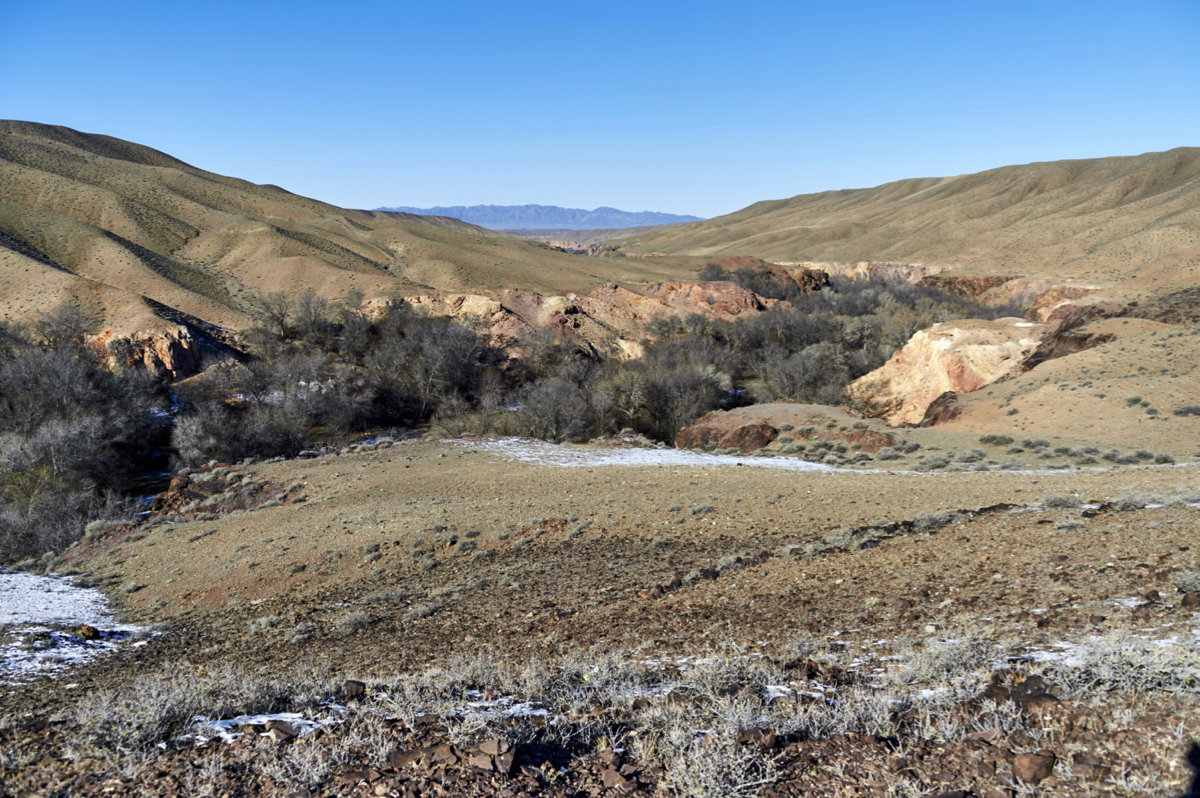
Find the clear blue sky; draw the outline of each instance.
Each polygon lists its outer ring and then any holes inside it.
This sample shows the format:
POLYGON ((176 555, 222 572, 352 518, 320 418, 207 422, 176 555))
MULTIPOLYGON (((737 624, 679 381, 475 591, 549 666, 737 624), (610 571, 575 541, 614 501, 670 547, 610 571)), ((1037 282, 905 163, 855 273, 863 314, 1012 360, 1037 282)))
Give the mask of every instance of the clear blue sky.
POLYGON ((906 177, 956 174, 1028 161, 1120 155, 1200 144, 1200 3, 1195 0, 1108 2, 714 2, 374 2, 311 4, 300 2, 40 2, 0 0, 0 117, 60 124, 144 143, 205 169, 267 183, 344 206, 536 203, 716 215, 765 199, 829 189, 868 186, 906 177))

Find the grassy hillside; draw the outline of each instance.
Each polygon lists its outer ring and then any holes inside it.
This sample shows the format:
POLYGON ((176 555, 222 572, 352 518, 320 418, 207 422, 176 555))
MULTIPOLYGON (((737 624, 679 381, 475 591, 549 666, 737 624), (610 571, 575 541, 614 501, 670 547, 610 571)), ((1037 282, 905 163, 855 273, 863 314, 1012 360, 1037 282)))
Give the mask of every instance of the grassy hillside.
POLYGON ((224 326, 241 327, 248 301, 256 294, 307 289, 332 298, 354 287, 369 295, 471 289, 479 291, 516 286, 548 292, 585 289, 601 281, 679 278, 688 269, 663 263, 601 261, 572 257, 540 245, 450 219, 343 209, 282 190, 200 170, 157 150, 109 137, 27 122, 4 121, 0 123, 0 288, 5 298, 0 314, 15 319, 68 299, 81 298, 103 308, 109 324, 128 325, 152 321, 147 299, 224 326))
POLYGON ((875 260, 953 264, 977 272, 1079 279, 1103 285, 1135 277, 1144 288, 1195 283, 1200 275, 1200 148, 1179 148, 1166 152, 1114 158, 1052 162, 1003 167, 971 175, 903 180, 868 189, 831 191, 757 203, 738 212, 699 223, 671 227, 622 240, 623 249, 632 253, 656 252, 705 256, 744 254, 782 262, 875 260))

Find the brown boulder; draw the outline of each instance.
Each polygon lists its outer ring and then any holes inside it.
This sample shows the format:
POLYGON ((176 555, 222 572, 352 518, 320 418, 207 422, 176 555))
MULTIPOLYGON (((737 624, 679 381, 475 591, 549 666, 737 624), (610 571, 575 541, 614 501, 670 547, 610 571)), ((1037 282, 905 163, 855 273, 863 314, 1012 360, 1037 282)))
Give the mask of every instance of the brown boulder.
POLYGON ((747 454, 758 450, 772 443, 779 436, 779 430, 767 423, 748 423, 728 429, 706 423, 718 418, 719 411, 713 411, 679 433, 675 442, 676 447, 689 449, 732 448, 747 454))
POLYGON ((746 453, 756 451, 768 445, 778 437, 779 431, 769 424, 761 423, 759 424, 750 424, 739 427, 722 438, 720 444, 721 448, 734 448, 746 453))
POLYGON ((1053 753, 1045 749, 1036 753, 1029 753, 1017 755, 1013 760, 1012 771, 1015 778, 1027 784, 1036 785, 1050 777, 1057 759, 1053 753))
POLYGON ((266 723, 266 734, 273 740, 277 742, 281 742, 294 739, 298 737, 298 733, 291 725, 284 721, 280 720, 271 720, 266 723))

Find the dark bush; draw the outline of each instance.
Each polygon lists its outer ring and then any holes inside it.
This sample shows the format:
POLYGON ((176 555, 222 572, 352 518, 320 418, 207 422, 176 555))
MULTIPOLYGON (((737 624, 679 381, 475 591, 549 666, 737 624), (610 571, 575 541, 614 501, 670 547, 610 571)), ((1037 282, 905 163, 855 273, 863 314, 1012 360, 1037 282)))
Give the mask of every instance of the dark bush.
POLYGON ((0 349, 0 562, 27 557, 58 549, 78 539, 91 514, 97 511, 107 493, 122 489, 135 473, 151 467, 167 441, 162 409, 166 406, 160 391, 148 377, 136 374, 119 377, 101 368, 95 357, 78 343, 80 326, 70 312, 51 312, 23 339, 8 332, 0 349))

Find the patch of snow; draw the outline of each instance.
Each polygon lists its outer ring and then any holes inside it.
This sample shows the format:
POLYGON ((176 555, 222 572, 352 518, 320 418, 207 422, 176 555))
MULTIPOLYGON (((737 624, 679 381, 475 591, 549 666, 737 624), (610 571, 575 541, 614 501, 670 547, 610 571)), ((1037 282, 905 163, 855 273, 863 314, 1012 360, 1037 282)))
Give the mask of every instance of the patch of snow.
POLYGON ((914 697, 918 700, 926 702, 938 702, 951 694, 950 688, 945 687, 939 687, 935 688, 927 688, 919 690, 914 697))
POLYGON ((1129 609, 1133 609, 1138 607, 1145 603, 1143 599, 1133 597, 1127 598, 1113 599, 1108 602, 1110 605, 1124 607, 1129 609))
POLYGON ((264 725, 270 721, 282 721, 288 724, 300 737, 304 737, 317 729, 343 722, 340 718, 309 719, 298 713, 285 712, 250 715, 243 715, 228 719, 211 720, 204 716, 197 716, 194 720, 201 734, 195 736, 196 744, 202 744, 212 737, 218 737, 225 742, 233 742, 241 737, 243 733, 232 731, 240 726, 264 725), (205 732, 211 736, 205 737, 205 732))
POLYGON ((782 685, 764 685, 764 701, 769 703, 777 698, 785 697, 792 694, 793 690, 790 687, 782 685))
POLYGON ((1050 644, 1046 647, 1028 650, 1024 657, 1037 663, 1055 663, 1069 667, 1080 667, 1085 663, 1085 659, 1083 647, 1077 644, 1064 641, 1050 644))
POLYGON ((104 596, 96 589, 78 587, 68 578, 55 575, 43 576, 0 569, 0 629, 6 632, 6 639, 0 646, 0 684, 16 684, 44 675, 52 675, 110 652, 142 629, 133 625, 115 623, 104 596), (84 640, 63 629, 75 630, 82 625, 92 626, 100 633, 98 639, 84 640))
POLYGON ((0 625, 60 624, 71 625, 89 624, 94 626, 108 622, 112 618, 107 609, 107 600, 99 591, 76 587, 70 579, 53 575, 43 576, 22 572, 10 572, 0 569, 0 625))
POLYGON ((446 713, 462 718, 485 717, 491 719, 518 718, 522 717, 545 716, 549 714, 547 710, 536 702, 516 702, 513 696, 507 696, 492 700, 466 702, 465 707, 457 707, 446 713))
POLYGON ((459 444, 507 459, 555 467, 580 467, 633 466, 719 467, 742 466, 784 470, 820 472, 844 471, 863 474, 861 470, 836 468, 795 458, 718 455, 665 447, 626 449, 552 444, 541 441, 516 438, 506 438, 495 440, 473 441, 454 441, 459 444))

